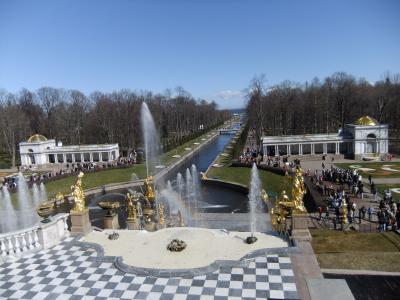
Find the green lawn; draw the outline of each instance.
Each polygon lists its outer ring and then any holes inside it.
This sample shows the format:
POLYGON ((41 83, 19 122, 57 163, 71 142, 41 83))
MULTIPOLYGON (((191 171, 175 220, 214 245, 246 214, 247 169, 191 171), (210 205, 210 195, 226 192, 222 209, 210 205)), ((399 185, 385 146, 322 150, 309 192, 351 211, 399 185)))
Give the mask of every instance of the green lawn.
MULTIPOLYGON (((249 187, 250 181, 251 172, 251 168, 241 167, 224 167, 216 168, 212 167, 207 174, 207 177, 241 184, 249 187)), ((268 171, 263 170, 259 170, 259 175, 262 182, 262 186, 270 196, 271 195, 274 196, 279 194, 283 186, 284 176, 279 175, 268 171)))
POLYGON ((400 162, 366 162, 360 163, 356 162, 354 163, 341 163, 335 164, 336 166, 347 169, 353 169, 349 166, 356 166, 354 165, 360 166, 363 168, 375 169, 373 171, 367 170, 359 170, 364 177, 367 177, 370 173, 372 177, 379 178, 389 177, 392 178, 400 177, 400 162), (389 166, 388 167, 397 171, 384 170, 381 168, 385 165, 389 166))
POLYGON ((366 270, 387 271, 396 272, 400 271, 400 236, 393 232, 377 233, 362 233, 354 231, 346 232, 330 230, 323 230, 315 229, 310 231, 313 238, 311 243, 321 268, 332 269, 345 269, 366 270))
MULTIPOLYGON (((131 180, 132 173, 134 173, 140 178, 145 178, 146 174, 146 168, 144 164, 140 164, 132 167, 126 168, 114 169, 101 171, 93 173, 88 173, 84 175, 83 182, 83 188, 87 189, 112 183, 125 182, 131 180)), ((47 183, 46 186, 47 193, 49 197, 53 196, 58 192, 65 194, 69 194, 71 185, 73 185, 76 181, 76 176, 71 176, 64 178, 47 183)))
MULTIPOLYGON (((390 189, 393 188, 400 188, 400 184, 377 184, 375 185, 378 190, 378 192, 383 198, 383 194, 384 190, 390 189)), ((397 202, 400 201, 400 193, 398 193, 392 192, 393 199, 397 202)))

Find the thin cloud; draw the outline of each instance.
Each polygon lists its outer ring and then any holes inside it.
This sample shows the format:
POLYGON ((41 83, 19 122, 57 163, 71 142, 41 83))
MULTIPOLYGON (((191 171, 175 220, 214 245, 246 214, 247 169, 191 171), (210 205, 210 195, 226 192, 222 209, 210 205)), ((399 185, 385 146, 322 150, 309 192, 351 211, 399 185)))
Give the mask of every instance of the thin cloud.
POLYGON ((217 97, 222 98, 220 99, 226 100, 234 98, 242 97, 244 95, 242 91, 226 90, 224 90, 217 93, 217 97))

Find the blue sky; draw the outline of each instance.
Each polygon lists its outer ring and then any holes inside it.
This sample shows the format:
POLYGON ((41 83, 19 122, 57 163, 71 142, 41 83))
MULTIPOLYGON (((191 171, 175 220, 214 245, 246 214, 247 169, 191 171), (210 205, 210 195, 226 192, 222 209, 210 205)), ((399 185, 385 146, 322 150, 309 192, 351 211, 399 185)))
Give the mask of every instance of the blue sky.
POLYGON ((216 101, 222 109, 243 106, 243 92, 255 74, 265 73, 268 85, 274 85, 286 79, 302 83, 317 76, 322 79, 336 71, 344 71, 372 82, 379 80, 385 71, 400 73, 400 1, 351 1, 347 0, 323 1, 168 1, 39 1, 0 0, 0 88, 12 92, 18 91, 23 87, 34 90, 42 86, 49 86, 81 90, 87 93, 97 90, 107 92, 123 88, 161 92, 168 88, 183 87, 194 96, 216 101))

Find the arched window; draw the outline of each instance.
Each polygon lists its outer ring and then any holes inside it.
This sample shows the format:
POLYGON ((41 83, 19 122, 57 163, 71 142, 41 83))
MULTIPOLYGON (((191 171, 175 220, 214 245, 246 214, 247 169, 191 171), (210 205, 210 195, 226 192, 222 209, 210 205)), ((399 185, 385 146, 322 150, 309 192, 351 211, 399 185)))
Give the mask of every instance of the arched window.
POLYGON ((367 135, 367 138, 371 138, 376 139, 376 135, 373 133, 371 133, 367 135))
POLYGON ((33 149, 28 149, 28 152, 33 153, 34 152, 33 149))

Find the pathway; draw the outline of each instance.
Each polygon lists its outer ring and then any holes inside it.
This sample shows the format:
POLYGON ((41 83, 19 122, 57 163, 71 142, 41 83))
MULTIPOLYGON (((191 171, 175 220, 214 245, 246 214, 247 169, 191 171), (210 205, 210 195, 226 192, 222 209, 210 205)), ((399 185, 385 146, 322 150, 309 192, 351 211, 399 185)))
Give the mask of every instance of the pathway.
POLYGON ((269 254, 260 255, 240 262, 234 267, 221 267, 214 272, 195 276, 173 277, 140 276, 122 271, 115 266, 116 257, 104 257, 101 251, 95 251, 90 244, 77 241, 70 238, 52 249, 29 255, 16 261, 0 265, 0 299, 105 299, 233 299, 298 299, 294 275, 291 264, 291 260, 287 255, 269 254))

